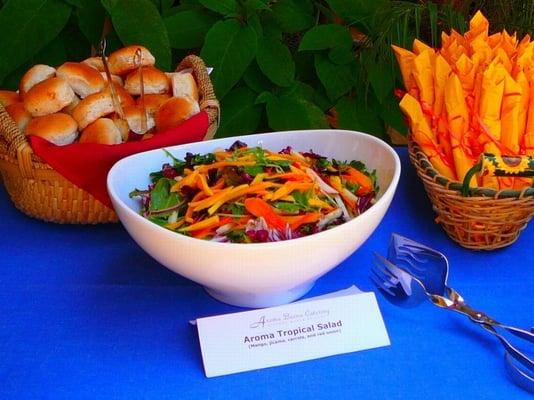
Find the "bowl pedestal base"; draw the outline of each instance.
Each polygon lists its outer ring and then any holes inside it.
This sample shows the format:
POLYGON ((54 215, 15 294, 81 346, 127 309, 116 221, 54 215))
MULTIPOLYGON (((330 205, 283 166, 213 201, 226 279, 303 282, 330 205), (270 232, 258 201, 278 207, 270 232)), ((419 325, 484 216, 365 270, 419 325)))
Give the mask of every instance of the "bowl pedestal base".
POLYGON ((230 293, 209 288, 204 287, 207 293, 217 300, 230 305, 249 308, 262 308, 286 304, 294 301, 305 295, 314 286, 315 280, 285 291, 277 291, 265 293, 260 295, 251 293, 230 293))

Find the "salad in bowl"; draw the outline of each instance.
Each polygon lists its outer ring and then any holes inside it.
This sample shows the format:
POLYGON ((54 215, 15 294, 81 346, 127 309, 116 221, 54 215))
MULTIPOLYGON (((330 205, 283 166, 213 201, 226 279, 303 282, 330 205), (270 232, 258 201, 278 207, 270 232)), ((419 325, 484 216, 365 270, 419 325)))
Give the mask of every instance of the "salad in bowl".
POLYGON ((220 149, 204 154, 187 153, 183 160, 164 150, 172 162, 163 164, 161 170, 150 173, 151 184, 144 190, 134 189, 129 196, 141 198, 141 214, 147 219, 172 231, 196 238, 219 242, 248 243, 273 242, 303 237, 326 230, 355 218, 374 204, 378 189, 375 171, 369 172, 363 162, 355 160, 345 161, 329 159, 312 151, 300 152, 288 146, 277 152, 257 146, 251 147, 239 140, 226 149, 220 149))
MULTIPOLYGON (((387 143, 373 136, 353 131, 326 129, 266 133, 212 140, 153 150, 123 158, 112 167, 107 177, 107 187, 114 208, 122 224, 137 244, 160 264, 203 286, 210 295, 223 302, 244 307, 265 307, 288 303, 305 295, 313 286, 316 280, 349 258, 377 228, 390 205, 400 177, 400 161, 396 153, 387 143)), ((358 267, 357 258, 351 258, 351 267, 358 267)))

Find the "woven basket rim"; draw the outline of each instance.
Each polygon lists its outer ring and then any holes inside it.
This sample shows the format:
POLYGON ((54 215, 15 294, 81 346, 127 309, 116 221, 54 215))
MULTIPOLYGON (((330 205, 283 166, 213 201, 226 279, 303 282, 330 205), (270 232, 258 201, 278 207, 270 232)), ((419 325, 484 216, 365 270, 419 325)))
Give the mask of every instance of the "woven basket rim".
POLYGON ((500 190, 484 187, 469 188, 468 192, 468 196, 462 196, 463 182, 452 180, 442 175, 436 170, 420 147, 413 139, 411 134, 408 139, 408 147, 412 163, 418 168, 418 172, 423 174, 430 178, 432 182, 454 193, 463 198, 480 197, 499 199, 521 198, 534 196, 534 188, 530 187, 520 190, 514 190, 510 189, 500 190))

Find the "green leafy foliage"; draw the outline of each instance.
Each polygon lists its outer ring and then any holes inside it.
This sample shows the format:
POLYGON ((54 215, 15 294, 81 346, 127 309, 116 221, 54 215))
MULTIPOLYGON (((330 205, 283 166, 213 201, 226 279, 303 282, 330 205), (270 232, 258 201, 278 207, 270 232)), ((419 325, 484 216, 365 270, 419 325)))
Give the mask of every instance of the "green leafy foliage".
POLYGON ((162 18, 154 4, 148 0, 117 0, 110 11, 112 22, 117 33, 122 42, 127 45, 132 44, 141 44, 148 48, 154 54, 158 66, 165 70, 171 70, 171 53, 169 39, 165 25, 162 18))
POLYGON ((247 87, 240 87, 233 90, 223 99, 221 107, 224 111, 221 118, 221 123, 217 131, 216 136, 221 137, 233 136, 255 132, 259 125, 262 114, 262 109, 259 105, 255 104, 255 100, 256 96, 255 92, 247 87))
POLYGON ((295 129, 338 127, 363 131, 382 137, 390 127, 404 134, 405 124, 393 91, 403 84, 391 48, 392 43, 408 48, 416 37, 428 43, 439 44, 440 31, 454 28, 461 32, 466 31, 468 15, 481 6, 494 27, 531 33, 534 22, 534 3, 517 0, 462 0, 453 2, 408 0, 142 0, 0 0, 0 87, 14 89, 25 71, 33 64, 40 63, 56 66, 66 61, 80 61, 98 51, 102 37, 106 37, 108 53, 124 45, 139 43, 150 49, 162 69, 170 71, 189 53, 199 54, 212 69, 211 80, 223 110, 217 136, 224 137, 261 131, 295 129), (336 123, 325 115, 337 115, 336 123))
POLYGON ((217 16, 199 9, 192 9, 178 12, 165 18, 164 21, 168 34, 171 47, 177 49, 191 49, 201 47, 204 42, 204 38, 209 30, 218 20, 217 16))
POLYGON ((257 40, 256 33, 252 27, 248 26, 244 26, 234 19, 228 19, 217 23, 207 32, 205 43, 200 54, 207 64, 214 68, 211 78, 217 95, 221 100, 228 92, 240 79, 250 63, 254 59, 257 48, 257 40))
POLYGON ((295 69, 295 64, 288 48, 278 37, 264 37, 259 46, 256 58, 261 71, 275 84, 283 87, 292 85, 294 81, 295 69))
POLYGON ((55 38, 67 24, 72 10, 67 4, 59 0, 10 0, 0 9, 0 24, 2 31, 0 38, 0 81, 6 78, 8 74, 29 60, 55 38))

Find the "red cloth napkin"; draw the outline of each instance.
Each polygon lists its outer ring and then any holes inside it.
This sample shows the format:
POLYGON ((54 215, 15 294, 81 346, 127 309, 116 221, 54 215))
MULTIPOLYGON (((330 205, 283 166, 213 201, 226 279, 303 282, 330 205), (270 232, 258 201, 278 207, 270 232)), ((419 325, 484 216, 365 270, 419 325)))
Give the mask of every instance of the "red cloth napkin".
POLYGON ((209 126, 209 121, 206 112, 200 112, 177 127, 154 135, 151 139, 123 143, 119 145, 87 144, 74 143, 69 145, 61 146, 56 145, 36 136, 29 136, 30 143, 34 152, 55 170, 75 185, 89 193, 111 209, 112 205, 107 190, 106 181, 108 172, 117 161, 132 154, 164 147, 201 141, 204 137, 209 126))

